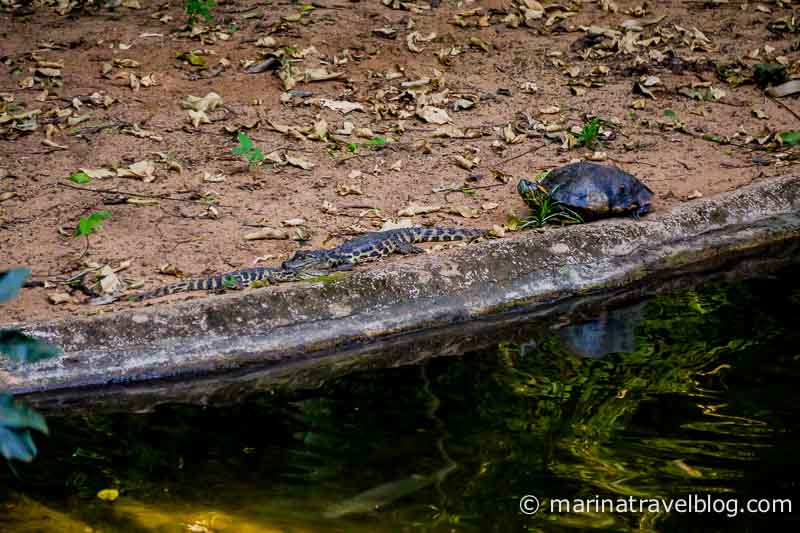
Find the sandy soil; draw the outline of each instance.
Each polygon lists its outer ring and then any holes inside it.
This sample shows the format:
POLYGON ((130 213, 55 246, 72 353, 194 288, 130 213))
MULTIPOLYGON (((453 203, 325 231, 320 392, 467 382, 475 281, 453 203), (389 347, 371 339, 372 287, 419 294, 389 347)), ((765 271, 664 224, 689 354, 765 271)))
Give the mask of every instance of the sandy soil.
MULTIPOLYGON (((790 2, 616 2, 618 12, 603 10, 604 2, 563 2, 536 17, 536 2, 527 1, 529 20, 526 25, 520 3, 507 1, 419 3, 316 1, 311 9, 287 2, 225 2, 213 9, 214 25, 201 21, 188 33, 182 4, 139 0, 140 8, 100 9, 60 16, 49 6, 0 13, 0 267, 29 266, 38 285, 3 307, 0 323, 102 312, 135 305, 123 302, 100 309, 84 305, 87 296, 61 282, 89 267, 128 265, 117 274, 126 282, 149 288, 176 281, 175 273, 193 277, 258 264, 276 264, 301 247, 330 247, 349 237, 397 221, 399 212, 412 205, 441 206, 438 211, 412 217, 412 223, 490 228, 527 212, 515 189, 516 180, 594 153, 636 175, 657 193, 656 210, 739 187, 764 177, 790 172, 794 148, 754 140, 798 128, 795 97, 772 99, 752 83, 734 87, 719 78, 715 67, 736 64, 748 74, 756 63, 786 63, 789 75, 797 71, 797 34, 780 25, 796 12, 790 2), (81 169, 121 169, 145 159, 154 162, 153 176, 119 175, 77 184, 65 178, 81 169), (225 103, 205 112, 210 122, 193 126, 183 100, 217 92, 225 103), (283 78, 298 78, 290 94, 275 71, 250 74, 245 67, 277 51, 284 51, 283 78), (72 235, 80 217, 104 209, 113 213, 87 242, 72 235), (268 160, 252 166, 234 152, 237 128, 245 131, 268 160), (607 120, 593 149, 573 145, 578 131, 594 115, 607 120), (265 227, 284 230, 292 239, 248 240, 243 237, 265 227), (446 111, 450 124, 432 124, 420 118, 426 104, 446 111), (345 114, 323 106, 327 100, 356 102, 364 108, 345 114), (175 56, 191 50, 207 59, 207 69, 192 66, 175 56), (473 138, 439 137, 436 131, 454 127, 473 138), (4 117, 39 110, 33 129, 27 116, 4 122, 4 117), (624 21, 635 21, 643 29, 625 38, 624 21), (321 72, 342 74, 329 81, 305 81, 321 72), (56 306, 48 297, 66 293, 70 299, 56 306), (457 157, 477 163, 471 170, 458 165, 457 157), (353 133, 336 133, 351 121, 353 133), (636 93, 638 82, 653 96, 636 93), (142 137, 130 133, 136 128, 150 132, 142 137), (697 91, 704 101, 682 94, 697 91)), ((206 296, 196 292, 173 299, 206 296)))

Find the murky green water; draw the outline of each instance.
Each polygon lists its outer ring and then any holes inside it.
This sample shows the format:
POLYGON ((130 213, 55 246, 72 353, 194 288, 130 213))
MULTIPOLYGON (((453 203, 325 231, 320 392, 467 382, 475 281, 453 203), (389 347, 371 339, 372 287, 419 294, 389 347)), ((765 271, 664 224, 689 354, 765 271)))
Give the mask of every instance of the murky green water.
POLYGON ((19 480, 5 473, 0 531, 155 531, 485 531, 648 530, 671 531, 754 531, 798 527, 788 505, 797 512, 800 460, 800 268, 773 277, 670 294, 607 315, 590 324, 561 329, 557 335, 454 358, 433 359, 424 365, 368 372, 335 380, 318 390, 297 392, 290 397, 254 396, 233 407, 161 406, 155 413, 50 419, 52 438, 39 440, 42 450, 36 463, 19 467, 19 480), (653 507, 649 500, 671 498, 702 500, 722 512, 666 512, 653 507), (749 498, 783 499, 783 512, 744 512, 749 498), (550 511, 551 501, 586 498, 585 511, 550 511), (520 497, 536 494, 542 509, 531 517, 520 512, 520 497), (97 491, 112 488, 121 491, 114 503, 98 500, 97 491), (614 508, 599 509, 601 498, 613 499, 614 508))

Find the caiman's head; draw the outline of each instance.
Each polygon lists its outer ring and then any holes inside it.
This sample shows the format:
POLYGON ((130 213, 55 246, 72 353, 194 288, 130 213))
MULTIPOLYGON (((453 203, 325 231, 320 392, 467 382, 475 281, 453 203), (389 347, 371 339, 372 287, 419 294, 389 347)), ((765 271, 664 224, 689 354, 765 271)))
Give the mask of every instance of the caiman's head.
POLYGON ((282 268, 286 269, 304 271, 315 269, 324 270, 333 268, 336 265, 332 265, 325 250, 314 250, 312 251, 298 251, 290 258, 282 263, 282 268))

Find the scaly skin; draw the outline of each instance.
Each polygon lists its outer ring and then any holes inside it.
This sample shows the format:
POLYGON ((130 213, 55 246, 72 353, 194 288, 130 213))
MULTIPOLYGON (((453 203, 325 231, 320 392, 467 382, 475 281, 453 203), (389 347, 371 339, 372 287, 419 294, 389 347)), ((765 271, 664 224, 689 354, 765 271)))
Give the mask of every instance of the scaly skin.
POLYGON ((127 298, 131 301, 140 301, 182 292, 202 290, 237 289, 242 288, 256 281, 283 282, 299 281, 321 274, 306 272, 299 272, 292 270, 263 267, 254 267, 202 278, 187 280, 163 286, 153 290, 139 293, 127 298))
POLYGON ((472 240, 487 234, 484 230, 475 229, 410 227, 371 233, 349 240, 330 250, 297 251, 294 256, 283 263, 282 268, 301 271, 310 269, 331 271, 332 270, 347 270, 359 263, 376 260, 396 252, 404 254, 423 252, 414 243, 462 240, 472 240))

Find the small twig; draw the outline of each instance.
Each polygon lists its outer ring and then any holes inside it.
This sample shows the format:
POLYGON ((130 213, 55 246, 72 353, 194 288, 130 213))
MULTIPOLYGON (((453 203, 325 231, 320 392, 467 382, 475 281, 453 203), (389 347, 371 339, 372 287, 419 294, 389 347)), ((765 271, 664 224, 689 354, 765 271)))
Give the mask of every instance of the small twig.
POLYGON ((610 160, 617 162, 628 164, 640 165, 644 165, 652 167, 658 167, 659 165, 654 164, 634 159, 635 160, 627 160, 613 157, 609 157, 610 160))
MULTIPOLYGON (((60 182, 56 185, 84 192, 89 192, 97 194, 118 194, 135 197, 150 198, 177 202, 198 203, 202 203, 197 200, 177 198, 164 195, 157 195, 112 189, 93 189, 75 186, 70 184, 60 182)), ((221 204, 214 204, 214 205, 227 208, 244 208, 247 206, 237 206, 221 204)))
POLYGON ((493 164, 493 166, 498 167, 508 163, 509 162, 529 154, 533 153, 548 145, 545 143, 538 146, 529 149, 509 158, 493 164))
POLYGON ((792 109, 786 104, 777 98, 769 97, 769 99, 781 106, 798 120, 800 120, 800 114, 799 114, 792 109))

